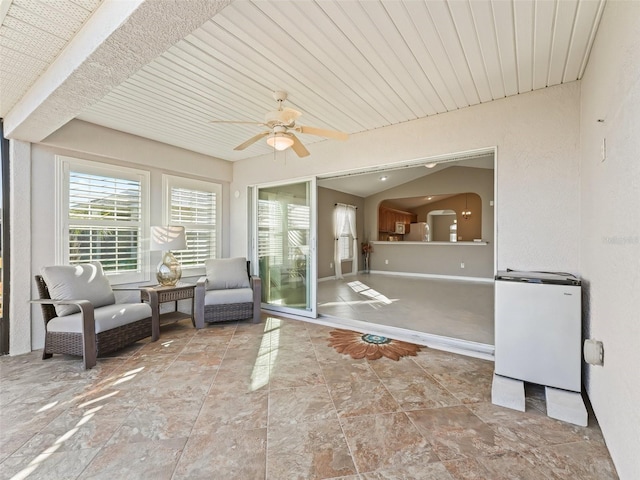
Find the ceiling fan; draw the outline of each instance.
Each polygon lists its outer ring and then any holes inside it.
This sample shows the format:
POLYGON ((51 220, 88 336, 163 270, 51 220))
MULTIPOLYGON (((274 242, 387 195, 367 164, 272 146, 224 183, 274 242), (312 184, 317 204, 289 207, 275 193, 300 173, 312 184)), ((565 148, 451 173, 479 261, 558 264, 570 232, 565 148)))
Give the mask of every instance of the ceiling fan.
POLYGON ((213 120, 212 123, 254 124, 268 127, 268 129, 252 137, 233 149, 237 151, 243 150, 262 138, 267 137, 267 144, 280 151, 285 150, 290 147, 300 157, 308 156, 310 153, 293 132, 320 136, 333 139, 344 140, 348 139, 348 134, 342 132, 301 125, 296 125, 296 119, 302 115, 302 113, 290 108, 284 108, 282 104, 287 98, 287 92, 281 91, 275 91, 272 96, 278 103, 278 110, 267 112, 263 122, 243 121, 235 121, 213 120))

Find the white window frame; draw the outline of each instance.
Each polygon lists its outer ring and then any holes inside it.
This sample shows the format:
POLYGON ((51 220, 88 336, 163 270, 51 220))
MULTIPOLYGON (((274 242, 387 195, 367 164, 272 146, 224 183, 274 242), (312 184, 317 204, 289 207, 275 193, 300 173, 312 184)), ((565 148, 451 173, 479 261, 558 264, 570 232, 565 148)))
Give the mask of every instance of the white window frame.
POLYGON ((56 235, 55 242, 55 256, 56 264, 70 264, 69 247, 69 231, 70 223, 69 216, 70 172, 75 171, 88 174, 119 178, 140 182, 141 190, 141 205, 139 229, 138 257, 141 261, 136 272, 116 273, 105 272, 111 284, 116 285, 150 281, 150 266, 148 236, 149 228, 150 182, 150 172, 126 167, 112 165, 65 156, 55 156, 56 166, 55 199, 56 203, 55 220, 56 235))
MULTIPOLYGON (((163 194, 163 212, 162 217, 165 224, 173 224, 171 221, 171 188, 182 188, 213 193, 217 195, 215 213, 216 217, 215 222, 215 258, 220 258, 221 254, 222 209, 222 185, 218 183, 165 174, 162 175, 163 194)), ((182 266, 183 277, 202 275, 206 272, 203 264, 196 266, 182 266)), ((190 227, 197 225, 197 229, 202 229, 203 225, 199 224, 190 224, 182 223, 187 233, 190 227)))
POLYGON ((348 225, 348 218, 342 228, 339 239, 339 246, 341 257, 341 261, 344 262, 353 261, 354 252, 353 251, 353 237, 350 232, 350 229, 348 225), (346 244, 346 248, 349 253, 348 257, 342 257, 342 253, 345 248, 345 242, 346 244))

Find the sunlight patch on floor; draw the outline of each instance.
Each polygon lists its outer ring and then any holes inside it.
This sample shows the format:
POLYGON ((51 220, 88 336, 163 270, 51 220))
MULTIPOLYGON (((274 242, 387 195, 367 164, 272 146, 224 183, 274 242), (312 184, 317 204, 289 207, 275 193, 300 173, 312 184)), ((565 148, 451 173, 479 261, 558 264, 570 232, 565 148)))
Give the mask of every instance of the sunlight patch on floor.
POLYGON ((255 362, 251 376, 251 391, 255 391, 264 386, 269 382, 272 367, 277 357, 280 340, 280 333, 281 319, 270 317, 266 319, 264 331, 262 338, 258 357, 255 362), (269 355, 265 362, 263 356, 269 355))
POLYGON ((378 302, 388 305, 397 300, 390 300, 389 298, 375 290, 369 287, 365 284, 359 281, 355 281, 353 282, 349 282, 348 285, 355 292, 371 298, 378 302))

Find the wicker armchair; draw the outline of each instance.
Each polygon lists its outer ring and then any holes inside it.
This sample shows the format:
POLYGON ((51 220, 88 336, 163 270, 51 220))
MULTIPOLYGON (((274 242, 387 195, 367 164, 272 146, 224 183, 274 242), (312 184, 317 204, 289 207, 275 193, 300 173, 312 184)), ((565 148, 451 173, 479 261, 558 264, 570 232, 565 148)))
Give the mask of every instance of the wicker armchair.
MULTIPOLYGON (((31 302, 41 305, 45 327, 45 343, 42 359, 51 358, 53 354, 64 354, 82 356, 85 370, 95 366, 97 357, 116 350, 142 339, 153 335, 153 325, 159 322, 158 302, 115 304, 115 297, 99 263, 77 265, 46 267, 42 269, 42 275, 36 275, 35 279, 40 298, 31 302)), ((148 295, 158 295, 153 291, 149 291, 148 295)))
POLYGON ((234 320, 242 320, 251 318, 254 323, 260 323, 261 289, 261 278, 250 275, 250 263, 243 257, 236 257, 227 259, 210 259, 205 262, 206 276, 200 278, 197 282, 195 290, 195 308, 194 315, 196 328, 203 328, 205 323, 211 323, 234 320))

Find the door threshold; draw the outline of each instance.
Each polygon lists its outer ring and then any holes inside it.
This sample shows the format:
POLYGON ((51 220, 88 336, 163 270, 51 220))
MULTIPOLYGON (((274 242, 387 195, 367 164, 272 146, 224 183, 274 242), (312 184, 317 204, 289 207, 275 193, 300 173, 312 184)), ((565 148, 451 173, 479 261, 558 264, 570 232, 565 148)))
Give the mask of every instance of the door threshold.
POLYGON ((415 331, 397 327, 375 324, 363 321, 321 314, 316 318, 311 318, 298 315, 286 314, 279 312, 272 312, 276 315, 335 328, 355 330, 364 333, 374 334, 429 347, 435 349, 468 356, 485 360, 494 361, 494 345, 487 344, 415 331))

